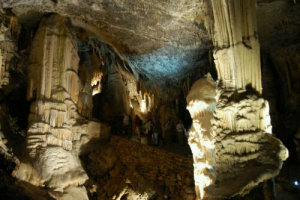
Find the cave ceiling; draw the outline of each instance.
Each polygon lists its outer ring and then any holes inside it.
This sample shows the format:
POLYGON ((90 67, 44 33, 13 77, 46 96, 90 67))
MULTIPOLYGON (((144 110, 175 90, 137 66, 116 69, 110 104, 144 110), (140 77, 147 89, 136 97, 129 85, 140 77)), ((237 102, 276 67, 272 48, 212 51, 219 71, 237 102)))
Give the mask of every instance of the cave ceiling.
MULTIPOLYGON (((45 13, 57 13, 64 16, 69 17, 74 25, 93 32, 98 38, 112 46, 123 58, 127 60, 133 71, 145 78, 157 83, 168 81, 178 81, 188 76, 195 75, 201 76, 209 71, 208 53, 212 46, 208 31, 211 24, 211 20, 207 2, 203 0, 153 0, 149 1, 143 0, 2 0, 2 7, 6 9, 11 9, 14 14, 19 18, 20 22, 29 26, 39 21, 39 18, 45 13)), ((293 1, 283 0, 258 0, 258 24, 260 41, 263 47, 270 48, 286 43, 290 43, 299 38, 299 32, 297 23, 299 23, 300 16, 295 14, 299 4, 295 5, 293 1), (290 41, 285 41, 287 37, 290 41), (278 16, 274 19, 274 15, 278 16)))
POLYGON ((12 8, 12 10, 19 18, 21 22, 29 24, 36 20, 38 15, 35 13, 49 13, 54 12, 67 17, 71 18, 74 24, 86 29, 97 29, 97 36, 102 40, 112 45, 130 64, 133 69, 143 76, 155 81, 166 80, 177 80, 191 72, 196 68, 206 67, 207 63, 206 54, 211 45, 207 31, 205 27, 207 11, 206 6, 204 1, 194 0, 169 0, 165 1, 157 0, 148 1, 138 0, 71 0, 67 1, 59 0, 9 0, 3 2, 3 8, 12 8))

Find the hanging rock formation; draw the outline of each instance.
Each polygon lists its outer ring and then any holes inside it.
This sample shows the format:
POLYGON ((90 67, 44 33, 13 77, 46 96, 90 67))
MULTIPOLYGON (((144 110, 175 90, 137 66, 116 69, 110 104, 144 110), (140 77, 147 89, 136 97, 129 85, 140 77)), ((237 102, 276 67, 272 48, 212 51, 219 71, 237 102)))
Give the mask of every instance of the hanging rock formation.
POLYGON ((212 1, 212 6, 214 18, 214 31, 212 39, 215 47, 214 57, 219 79, 225 88, 239 89, 244 88, 249 84, 259 92, 261 91, 260 57, 259 44, 257 37, 256 22, 256 1, 248 0, 244 1, 236 0, 223 0, 221 1, 212 1))
MULTIPOLYGON (((259 44, 257 39, 256 20, 256 1, 248 0, 222 0, 218 1, 211 1, 213 11, 214 23, 214 31, 212 37, 215 48, 214 59, 218 74, 219 82, 216 97, 216 105, 211 122, 210 135, 203 130, 208 123, 201 122, 200 118, 196 116, 191 112, 193 120, 193 128, 189 139, 189 143, 194 155, 194 171, 196 190, 199 199, 214 197, 231 197, 239 194, 244 195, 259 183, 275 176, 279 173, 283 162, 288 156, 288 151, 279 140, 271 135, 271 127, 268 102, 261 97, 261 78, 259 44), (195 121, 199 119, 199 125, 195 121), (194 141, 199 141, 196 145, 194 141), (198 144, 198 149, 194 147, 198 144), (199 180, 197 183, 197 176, 199 180)), ((203 104, 204 111, 210 106, 205 100, 203 104)), ((191 110, 191 101, 187 109, 191 110)), ((199 88, 199 94, 204 89, 199 88)))
POLYGON ((80 87, 81 87, 78 76, 78 63, 79 59, 77 51, 77 39, 72 33, 71 27, 66 19, 57 15, 53 15, 43 19, 35 36, 30 57, 29 75, 28 98, 34 100, 31 106, 31 110, 29 118, 29 128, 27 138, 27 149, 32 160, 33 171, 37 175, 30 175, 22 173, 22 164, 17 175, 18 177, 37 185, 46 186, 56 191, 68 193, 74 193, 81 195, 82 199, 88 199, 84 187, 74 187, 82 185, 88 178, 81 165, 78 155, 80 146, 88 141, 90 137, 95 137, 99 136, 100 127, 99 123, 89 121, 81 116, 78 112, 78 102, 80 87), (33 178, 32 176, 38 176, 33 178))

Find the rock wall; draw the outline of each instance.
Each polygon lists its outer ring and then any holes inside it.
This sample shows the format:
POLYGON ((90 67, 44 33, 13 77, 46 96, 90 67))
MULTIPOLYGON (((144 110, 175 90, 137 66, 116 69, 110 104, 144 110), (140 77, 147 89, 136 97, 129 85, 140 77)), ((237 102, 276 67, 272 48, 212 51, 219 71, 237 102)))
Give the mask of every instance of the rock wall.
POLYGON ((9 85, 9 69, 12 61, 16 54, 17 48, 17 41, 20 30, 20 27, 15 16, 2 16, 2 13, 0 13, 0 88, 5 85, 9 85))
POLYGON ((191 158, 183 156, 162 150, 156 147, 145 145, 116 136, 112 136, 111 140, 111 144, 114 148, 117 153, 121 163, 125 165, 129 169, 133 170, 145 179, 156 192, 161 196, 166 195, 173 199, 194 199, 195 197, 194 191, 193 172, 193 163, 191 158))
POLYGON ((278 108, 279 114, 277 125, 277 135, 289 146, 292 153, 296 153, 296 155, 291 155, 297 157, 298 163, 300 160, 300 128, 299 124, 300 116, 300 67, 300 56, 299 52, 300 48, 300 43, 274 50, 270 54, 270 59, 273 64, 272 66, 277 79, 275 80, 278 85, 280 95, 277 101, 278 108), (293 145, 288 145, 292 142, 290 140, 294 140, 295 148, 294 150, 293 145))

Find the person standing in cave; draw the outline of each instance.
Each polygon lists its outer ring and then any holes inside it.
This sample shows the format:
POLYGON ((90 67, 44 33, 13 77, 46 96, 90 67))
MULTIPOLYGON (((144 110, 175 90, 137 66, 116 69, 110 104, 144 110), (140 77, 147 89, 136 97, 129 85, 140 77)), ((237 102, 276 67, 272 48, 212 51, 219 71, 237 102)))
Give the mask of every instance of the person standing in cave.
POLYGON ((147 142, 148 140, 150 143, 152 135, 153 131, 153 124, 151 119, 149 119, 145 125, 145 134, 147 138, 147 142))
POLYGON ((160 145, 159 144, 159 134, 157 130, 155 129, 152 134, 152 144, 156 146, 160 145))
POLYGON ((185 128, 182 122, 182 120, 179 120, 179 121, 176 126, 177 136, 177 137, 179 144, 183 145, 184 143, 185 132, 185 128))
POLYGON ((134 127, 135 135, 137 138, 141 138, 140 137, 141 129, 140 131, 142 122, 138 115, 135 115, 134 123, 134 127))
POLYGON ((130 129, 130 125, 129 127, 130 123, 130 118, 125 112, 123 115, 123 135, 127 136, 127 138, 130 134, 129 135, 130 129))

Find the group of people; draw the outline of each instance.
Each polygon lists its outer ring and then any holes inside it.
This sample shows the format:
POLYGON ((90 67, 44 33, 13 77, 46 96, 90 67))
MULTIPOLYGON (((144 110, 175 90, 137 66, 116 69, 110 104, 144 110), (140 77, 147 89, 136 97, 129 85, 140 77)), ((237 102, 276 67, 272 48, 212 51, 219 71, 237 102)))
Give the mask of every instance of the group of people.
POLYGON ((179 120, 176 125, 173 129, 171 128, 167 129, 164 127, 174 124, 169 121, 162 127, 159 120, 157 118, 149 119, 144 123, 139 116, 136 114, 132 122, 131 118, 127 114, 123 114, 122 127, 122 134, 127 137, 132 138, 145 144, 150 144, 158 146, 162 144, 174 142, 183 145, 186 143, 187 131, 183 124, 182 120, 179 120), (172 135, 169 137, 166 135, 172 135))

